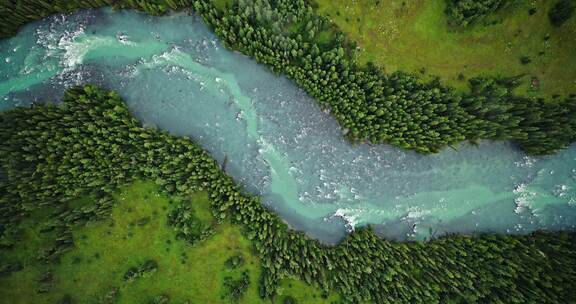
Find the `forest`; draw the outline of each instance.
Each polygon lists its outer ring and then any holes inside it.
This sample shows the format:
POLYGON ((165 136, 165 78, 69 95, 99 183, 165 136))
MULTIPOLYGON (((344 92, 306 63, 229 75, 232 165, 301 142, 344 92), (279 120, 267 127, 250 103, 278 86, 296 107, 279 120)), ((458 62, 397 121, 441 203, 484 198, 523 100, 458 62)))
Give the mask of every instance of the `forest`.
MULTIPOLYGON (((17 224, 36 209, 45 206, 57 207, 82 195, 99 197, 95 204, 66 211, 54 219, 53 228, 59 234, 51 249, 44 252, 46 261, 54 260, 74 244, 69 232, 70 228, 95 218, 108 216, 111 206, 110 195, 119 187, 138 179, 153 180, 165 193, 184 197, 198 191, 206 191, 209 195, 212 212, 217 220, 229 219, 241 225, 247 238, 253 241, 254 251, 261 261, 262 271, 258 284, 262 298, 274 298, 280 280, 286 276, 295 276, 326 291, 335 291, 341 294, 345 302, 405 303, 569 303, 576 300, 576 293, 570 287, 576 276, 576 236, 575 232, 537 233, 526 235, 484 235, 478 236, 450 235, 427 242, 395 242, 381 239, 368 227, 352 232, 338 246, 327 246, 287 227, 280 218, 264 207, 257 197, 248 195, 225 174, 210 156, 190 139, 171 136, 164 132, 145 128, 129 114, 127 107, 118 95, 92 86, 69 89, 62 105, 46 105, 15 109, 0 113, 0 157, 2 172, 0 205, 3 249, 17 245, 20 236, 17 224)), ((180 207, 169 217, 177 232, 189 226, 197 237, 210 237, 192 216, 185 216, 186 212, 180 207)), ((153 263, 138 265, 126 274, 128 279, 146 274, 153 263)), ((18 271, 17 264, 3 265, 4 271, 18 271)), ((229 281, 230 288, 242 290, 242 283, 229 281)), ((182 232, 178 232, 183 238, 194 240, 182 232)), ((242 262, 230 261, 231 267, 242 262)))
MULTIPOLYGON (((482 139, 511 141, 531 155, 549 154, 572 143, 576 136, 576 95, 562 96, 554 100, 516 96, 512 91, 519 83, 516 77, 487 78, 481 77, 469 79, 470 93, 458 93, 437 81, 423 82, 416 76, 399 72, 387 74, 370 64, 366 67, 359 66, 350 58, 356 46, 325 17, 316 14, 311 4, 304 1, 245 1, 225 2, 175 0, 157 1, 58 1, 51 3, 40 1, 5 1, 0 10, 2 31, 0 37, 10 35, 27 22, 58 12, 65 12, 79 8, 109 5, 119 8, 136 8, 154 14, 163 14, 169 9, 191 9, 201 15, 228 47, 242 52, 269 66, 272 70, 286 75, 303 88, 334 116, 340 124, 343 134, 353 142, 387 143, 424 153, 433 153, 463 141, 475 142, 482 139)), ((570 13, 570 6, 560 5, 561 16, 570 13)), ((476 10, 473 15, 482 14, 483 10, 476 10)))
MULTIPOLYGON (((260 298, 277 298, 279 281, 292 275, 324 291, 338 292, 345 303, 576 303, 576 292, 572 287, 576 277, 576 232, 538 232, 527 235, 449 235, 426 242, 395 242, 379 238, 370 227, 357 229, 336 246, 327 246, 291 229, 276 215, 262 205, 259 198, 249 195, 226 174, 209 154, 189 138, 171 136, 167 132, 146 128, 133 118, 118 93, 88 85, 67 90, 61 105, 40 105, 0 112, 0 250, 11 250, 22 237, 18 224, 42 206, 58 210, 49 229, 57 234, 56 241, 40 257, 47 263, 53 263, 76 243, 70 230, 91 221, 109 217, 114 204, 112 194, 122 187, 139 180, 151 180, 167 195, 185 197, 202 190, 208 194, 212 213, 218 222, 228 220, 241 225, 262 265, 258 286, 260 298), (62 206, 82 196, 96 197, 93 205, 59 210, 62 206)), ((551 100, 519 96, 512 93, 519 80, 514 77, 469 79, 469 93, 457 92, 437 81, 425 82, 416 76, 399 72, 387 74, 374 65, 360 66, 351 58, 356 46, 326 18, 316 14, 312 3, 301 0, 214 1, 192 0, 56 0, 1 0, 0 5, 0 37, 9 37, 25 24, 55 13, 108 5, 118 8, 133 8, 157 15, 172 9, 185 9, 201 15, 227 46, 252 57, 276 72, 285 74, 303 88, 337 119, 344 135, 352 142, 388 143, 423 153, 433 153, 463 141, 510 140, 532 155, 550 154, 573 143, 576 137, 576 94, 551 100)), ((211 238, 215 224, 202 222, 184 204, 170 212, 168 219, 179 239, 193 244, 211 238)), ((498 9, 501 1, 489 1, 481 8, 470 8, 463 2, 451 0, 454 6, 449 13, 456 25, 464 25, 498 9)), ((155 261, 145 261, 125 271, 126 282, 131 282, 157 271, 155 261)), ((556 9, 550 13, 550 21, 560 27, 574 10, 570 2, 560 1, 556 9)), ((245 275, 225 282, 232 298, 242 294, 249 286, 245 275)), ((1 261, 1 273, 9 275, 21 270, 21 263, 1 261)), ((226 262, 231 269, 243 263, 239 257, 226 262)), ((159 294, 158 303, 167 301, 159 294)))

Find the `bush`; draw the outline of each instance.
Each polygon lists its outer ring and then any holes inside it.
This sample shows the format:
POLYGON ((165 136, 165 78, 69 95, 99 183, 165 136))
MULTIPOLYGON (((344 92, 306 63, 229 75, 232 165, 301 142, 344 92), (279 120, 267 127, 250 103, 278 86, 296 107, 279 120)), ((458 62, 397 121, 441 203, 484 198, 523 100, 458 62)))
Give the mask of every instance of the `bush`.
POLYGON ((238 302, 247 290, 250 282, 248 272, 244 271, 239 279, 234 279, 231 277, 224 277, 224 289, 227 297, 233 302, 238 302))
POLYGON ((504 5, 507 0, 446 0, 447 6, 445 12, 448 18, 448 23, 453 26, 460 26, 465 27, 474 23, 479 20, 496 11, 504 5))
POLYGON ((576 6, 573 0, 562 0, 557 2, 555 6, 550 10, 548 15, 550 21, 552 25, 558 27, 565 23, 569 19, 571 18, 574 13, 576 6))
POLYGON ((243 257, 241 256, 243 255, 235 255, 226 260, 225 264, 226 268, 231 269, 235 269, 240 267, 244 265, 245 262, 243 257))
POLYGON ((192 245, 205 239, 213 233, 214 229, 212 225, 207 224, 202 221, 195 215, 193 210, 188 203, 181 204, 168 214, 168 224, 173 227, 177 234, 177 238, 183 239, 192 245))
POLYGON ((132 282, 138 278, 144 277, 148 277, 152 275, 158 269, 158 265, 156 261, 152 260, 148 260, 136 267, 132 267, 127 270, 124 275, 124 280, 127 282, 132 282))
POLYGON ((520 61, 522 65, 526 65, 532 62, 533 61, 529 58, 531 57, 526 56, 522 56, 521 58, 520 56, 520 61))

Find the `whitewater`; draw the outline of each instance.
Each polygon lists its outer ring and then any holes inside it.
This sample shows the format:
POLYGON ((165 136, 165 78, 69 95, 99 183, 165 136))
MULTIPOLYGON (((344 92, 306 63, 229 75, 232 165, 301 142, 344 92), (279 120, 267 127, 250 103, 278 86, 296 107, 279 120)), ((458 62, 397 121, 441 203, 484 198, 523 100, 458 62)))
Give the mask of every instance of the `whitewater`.
POLYGON ((224 48, 199 17, 181 14, 155 18, 132 11, 113 12, 108 8, 55 16, 27 25, 15 37, 0 41, 0 110, 59 100, 66 88, 83 83, 92 83, 118 91, 126 101, 132 113, 147 127, 162 129, 179 136, 189 136, 206 148, 220 164, 227 158, 226 171, 250 193, 261 195, 266 206, 276 212, 293 228, 328 243, 338 242, 347 232, 370 223, 382 237, 402 240, 427 239, 449 233, 528 233, 537 229, 551 230, 576 228, 576 145, 547 157, 529 157, 508 142, 480 142, 478 146, 464 144, 434 155, 422 155, 387 145, 352 145, 342 138, 343 131, 327 111, 322 111, 315 101, 288 79, 276 75, 250 58, 224 48))

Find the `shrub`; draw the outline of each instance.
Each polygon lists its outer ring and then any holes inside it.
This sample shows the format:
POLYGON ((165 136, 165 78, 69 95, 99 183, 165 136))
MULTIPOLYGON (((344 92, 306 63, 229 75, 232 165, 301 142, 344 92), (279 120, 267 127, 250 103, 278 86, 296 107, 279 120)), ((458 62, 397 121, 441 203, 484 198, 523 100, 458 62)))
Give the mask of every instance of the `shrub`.
POLYGON ((562 0, 557 2, 555 6, 550 10, 548 15, 550 21, 552 25, 558 27, 565 23, 569 19, 571 18, 574 13, 576 6, 573 0, 562 0))
POLYGON ((148 277, 152 275, 158 269, 158 265, 156 261, 152 260, 148 260, 136 267, 132 267, 127 270, 124 275, 124 280, 127 282, 133 282, 135 279, 143 277, 148 277))
POLYGON ((465 27, 474 23, 499 9, 505 4, 507 0, 446 0, 447 6, 445 12, 447 16, 449 25, 465 27))
POLYGON ((229 276, 224 278, 224 285, 225 295, 233 302, 238 302, 247 290, 250 282, 248 272, 244 271, 239 279, 234 279, 229 276))
POLYGON ((240 267, 244 265, 245 262, 243 256, 241 255, 235 255, 226 260, 225 264, 226 268, 231 269, 235 269, 240 267))
POLYGON ((190 244, 194 244, 205 239, 213 233, 214 227, 201 221, 194 213, 193 209, 190 207, 189 203, 182 203, 168 214, 168 224, 173 227, 177 234, 177 238, 184 239, 190 244))
POLYGON ((530 63, 531 63, 532 59, 531 61, 530 57, 526 56, 522 56, 521 58, 520 56, 520 61, 522 65, 526 65, 530 63))

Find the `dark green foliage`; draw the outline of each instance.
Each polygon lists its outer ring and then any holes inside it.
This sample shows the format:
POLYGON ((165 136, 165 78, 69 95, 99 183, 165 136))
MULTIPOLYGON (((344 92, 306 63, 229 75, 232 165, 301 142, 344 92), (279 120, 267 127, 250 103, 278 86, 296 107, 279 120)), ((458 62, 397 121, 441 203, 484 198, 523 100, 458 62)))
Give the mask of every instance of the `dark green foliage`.
POLYGON ((214 232, 214 227, 200 220, 195 214, 188 203, 181 204, 168 214, 168 221, 169 225, 173 226, 178 238, 186 240, 190 244, 195 244, 200 241, 204 240, 214 232))
POLYGON ((58 302, 58 304, 73 304, 74 302, 71 296, 69 295, 64 295, 58 302))
POLYGON ((23 267, 22 263, 18 261, 17 262, 13 262, 5 263, 4 260, 0 266, 0 277, 4 276, 8 276, 14 272, 22 271, 23 267))
MULTIPOLYGON (((194 8, 214 30, 224 44, 254 58, 277 72, 282 72, 301 86, 337 119, 346 137, 355 142, 387 143, 424 153, 433 153, 463 141, 475 141, 482 139, 513 141, 530 154, 548 154, 565 147, 576 139, 576 97, 568 97, 553 103, 515 96, 509 90, 507 94, 495 94, 489 91, 476 91, 472 94, 459 94, 435 81, 424 83, 415 76, 398 73, 386 75, 374 67, 363 68, 355 65, 351 56, 356 48, 326 18, 316 15, 306 1, 281 0, 237 1, 229 8, 219 9, 209 0, 162 0, 150 1, 114 0, 114 7, 132 7, 148 11, 149 7, 194 8), (333 38, 319 43, 310 33, 330 33, 333 38), (285 30, 295 27, 300 30, 285 30)), ((51 6, 32 0, 20 0, 16 6, 0 5, 0 37, 12 34, 18 27, 27 22, 55 12, 69 11, 79 7, 96 7, 108 4, 113 0, 55 1, 51 6)), ((504 5, 505 0, 463 1, 452 0, 450 7, 465 12, 462 16, 475 16, 504 5)))
POLYGON ((297 304, 297 302, 295 298, 289 295, 285 297, 284 296, 283 304, 297 304))
POLYGON ((226 268, 231 269, 236 269, 244 265, 245 262, 243 256, 239 254, 237 255, 235 255, 226 260, 225 265, 226 268))
POLYGON ((135 279, 139 277, 138 273, 138 269, 135 267, 130 267, 125 273, 123 277, 126 282, 131 282, 135 280, 135 279))
POLYGON ((148 277, 155 273, 158 269, 158 265, 156 261, 152 260, 148 260, 143 263, 139 265, 136 267, 132 267, 126 271, 126 272, 123 277, 125 282, 132 282, 137 279, 140 278, 144 277, 148 277))
POLYGON ((176 6, 175 3, 184 3, 188 1, 174 0, 162 0, 158 1, 154 0, 52 0, 48 1, 44 0, 2 0, 0 3, 0 37, 12 35, 22 25, 30 21, 39 19, 57 13, 67 13, 82 8, 95 8, 105 6, 111 6, 116 9, 127 8, 134 8, 153 15, 160 15, 165 13, 169 7, 175 9, 182 6, 176 6))
POLYGON ((49 271, 47 271, 43 273, 36 279, 37 284, 36 293, 45 293, 51 290, 54 285, 54 278, 53 274, 49 271))
MULTIPOLYGON (((12 224, 40 204, 61 205, 76 197, 91 194, 105 198, 118 187, 139 178, 154 179, 165 191, 183 196, 197 190, 207 190, 212 200, 214 213, 219 219, 230 215, 235 222, 243 223, 263 264, 260 291, 264 297, 273 297, 279 278, 288 273, 325 288, 338 290, 349 303, 363 300, 378 303, 473 303, 478 302, 567 303, 576 301, 576 297, 570 287, 576 278, 576 241, 573 233, 538 234, 526 236, 450 236, 427 243, 396 243, 378 239, 369 228, 358 230, 347 237, 340 246, 327 247, 287 228, 276 216, 265 209, 256 198, 245 195, 205 152, 188 139, 171 137, 165 133, 144 129, 132 118, 116 94, 86 87, 69 90, 61 107, 47 106, 15 110, 0 114, 0 215, 0 246, 10 246, 15 240, 12 224)), ((279 72, 283 72, 304 88, 324 107, 329 108, 351 140, 385 142, 427 153, 458 142, 483 138, 515 141, 532 154, 550 153, 574 141, 576 130, 576 98, 572 96, 557 104, 512 96, 511 89, 516 83, 515 79, 471 79, 472 94, 460 96, 434 82, 422 83, 417 78, 399 73, 385 76, 375 68, 361 69, 348 59, 352 49, 341 34, 328 43, 319 44, 312 40, 315 35, 283 32, 290 25, 302 20, 310 32, 334 30, 325 20, 316 16, 304 1, 241 1, 222 13, 210 1, 173 1, 156 6, 144 1, 114 1, 117 7, 134 7, 160 14, 167 5, 173 8, 193 5, 227 45, 254 57, 279 72)), ((53 13, 112 4, 105 1, 54 1, 50 3, 28 0, 15 4, 4 2, 0 6, 0 33, 7 36, 24 23, 53 13)), ((96 203, 93 210, 64 212, 63 221, 57 221, 54 230, 62 223, 82 223, 91 218, 107 214, 110 203, 96 203)), ((116 288, 104 297, 110 303, 119 296, 116 288)), ((63 231, 63 242, 57 248, 70 247, 70 240, 63 231)), ((45 251, 48 258, 62 249, 45 251)))
POLYGON ((559 0, 555 5, 549 12, 548 16, 550 21, 553 26, 559 27, 572 17, 576 8, 576 2, 573 0, 559 0))
MULTIPOLYGON (((252 240, 263 267, 260 285, 262 297, 274 296, 279 279, 288 274, 340 293, 347 302, 400 303, 506 303, 513 299, 520 303, 571 303, 576 301, 572 286, 576 279, 576 236, 573 232, 539 233, 524 236, 512 235, 486 235, 475 237, 451 235, 428 242, 398 243, 379 239, 370 228, 358 229, 337 246, 326 246, 308 238, 302 233, 290 230, 277 216, 263 207, 258 198, 244 194, 209 155, 187 138, 176 138, 166 133, 143 128, 131 115, 117 94, 88 86, 67 91, 62 106, 37 106, 26 109, 20 108, 0 113, 0 173, 5 178, 0 179, 0 231, 5 234, 13 223, 46 202, 56 205, 79 195, 110 192, 136 179, 155 179, 166 192, 182 197, 202 189, 209 193, 214 214, 218 219, 227 217, 244 226, 246 235, 252 240)), ((492 80, 476 79, 472 83, 474 91, 492 96, 506 95, 516 83, 515 79, 492 80)), ((478 107, 488 115, 505 110, 491 104, 478 107)), ((541 103, 533 107, 553 107, 558 105, 541 103)), ((118 290, 108 296, 112 299, 118 296, 118 290)), ((527 109, 527 115, 540 115, 527 109)))
POLYGON ((521 58, 520 56, 520 60, 521 64, 526 65, 532 62, 533 61, 529 58, 531 57, 526 56, 522 56, 521 58))
POLYGON ((338 120, 346 136, 353 141, 387 142, 403 148, 413 149, 423 153, 431 153, 464 140, 474 141, 479 139, 512 140, 531 154, 547 154, 564 147, 576 139, 576 99, 568 98, 551 106, 542 101, 515 96, 509 91, 505 94, 499 94, 486 90, 476 90, 473 94, 460 95, 447 88, 441 86, 439 82, 423 83, 413 76, 397 73, 387 76, 374 67, 359 68, 349 60, 351 50, 339 33, 329 46, 319 44, 297 33, 287 34, 279 30, 288 26, 296 19, 320 31, 334 30, 322 18, 315 15, 305 3, 284 1, 264 1, 259 5, 249 2, 243 2, 232 8, 223 17, 221 13, 215 13, 209 4, 197 0, 195 7, 214 28, 227 45, 243 52, 270 66, 274 71, 282 71, 298 83, 338 120), (268 11, 272 16, 273 24, 262 22, 259 11, 268 11))
POLYGON ((225 291, 225 296, 229 299, 234 303, 237 303, 248 289, 250 283, 248 274, 245 270, 241 275, 239 279, 234 279, 231 277, 225 277, 223 286, 225 291))
POLYGON ((447 7, 445 12, 448 18, 448 23, 453 26, 458 26, 465 27, 472 24, 499 9, 509 0, 445 0, 447 7))

